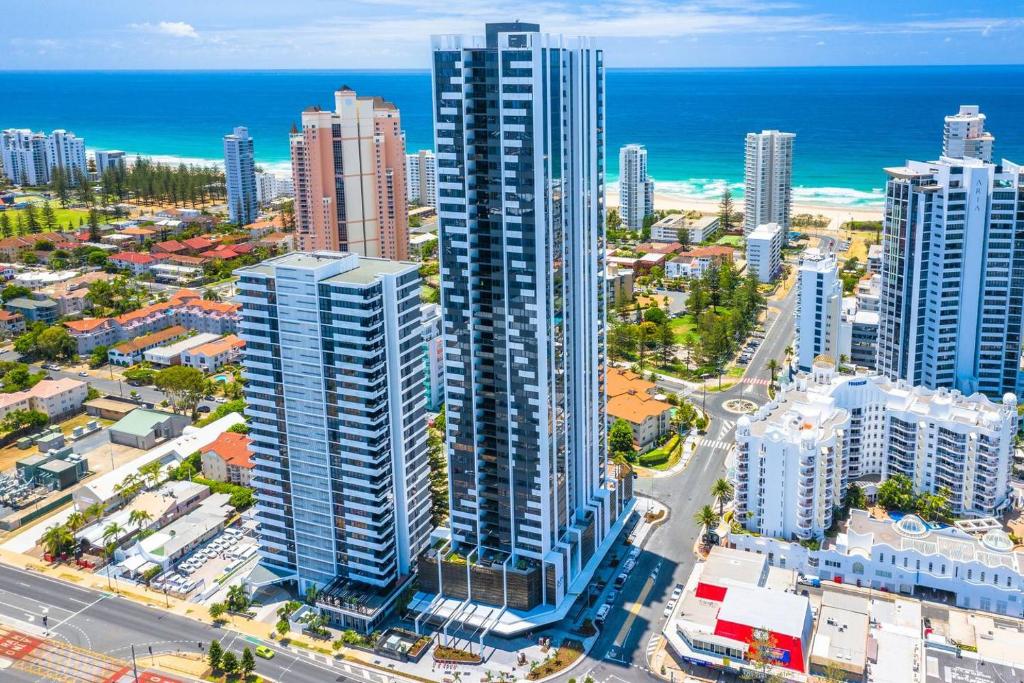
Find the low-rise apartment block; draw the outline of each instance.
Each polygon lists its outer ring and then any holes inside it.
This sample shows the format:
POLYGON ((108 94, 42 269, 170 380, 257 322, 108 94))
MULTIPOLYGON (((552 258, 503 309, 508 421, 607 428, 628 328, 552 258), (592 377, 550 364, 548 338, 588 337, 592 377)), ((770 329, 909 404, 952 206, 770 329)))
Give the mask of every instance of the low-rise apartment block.
POLYGON ((711 266, 720 267, 726 262, 733 263, 735 250, 728 246, 713 245, 706 247, 700 247, 687 251, 681 252, 665 264, 665 276, 671 278, 700 278, 711 266))
POLYGON ((64 322, 65 326, 77 341, 79 354, 87 354, 98 346, 109 346, 176 325, 180 325, 194 331, 227 334, 236 332, 240 307, 236 304, 203 300, 199 292, 192 290, 179 290, 169 301, 150 305, 129 313, 111 318, 90 318, 64 322))
POLYGON ((756 277, 760 283, 768 283, 774 280, 781 268, 781 251, 785 236, 782 226, 776 223, 761 224, 747 235, 747 254, 748 272, 756 277))
POLYGON ((117 366, 127 367, 142 361, 146 352, 159 347, 188 333, 186 327, 175 325, 156 332, 140 336, 130 341, 119 344, 108 350, 108 362, 117 366))
POLYGON ((213 373, 226 364, 236 362, 246 343, 238 337, 232 334, 214 340, 186 350, 181 355, 181 364, 198 369, 206 373, 213 373))
POLYGON ((687 218, 686 214, 671 214, 654 223, 651 229, 651 240, 661 242, 678 242, 680 231, 685 231, 688 244, 698 245, 716 236, 720 230, 720 220, 718 216, 712 215, 705 215, 695 219, 687 218))
POLYGON ((225 432, 201 451, 201 462, 203 476, 214 481, 227 482, 249 487, 254 466, 251 460, 250 440, 248 436, 231 432, 225 432))
POLYGON ((88 385, 84 382, 68 378, 54 380, 42 380, 29 389, 11 393, 0 394, 0 419, 17 410, 33 410, 44 413, 53 420, 79 412, 88 394, 88 385))
POLYGON ((636 444, 641 452, 649 450, 655 446, 659 438, 669 431, 672 408, 670 404, 655 397, 657 386, 628 370, 613 368, 608 368, 606 372, 607 414, 609 423, 621 418, 630 424, 636 444))

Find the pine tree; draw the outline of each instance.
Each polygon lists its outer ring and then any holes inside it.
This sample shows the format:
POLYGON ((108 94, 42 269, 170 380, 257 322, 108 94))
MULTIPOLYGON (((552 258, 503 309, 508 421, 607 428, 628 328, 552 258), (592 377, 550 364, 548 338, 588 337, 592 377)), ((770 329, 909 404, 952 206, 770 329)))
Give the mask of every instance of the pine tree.
POLYGON ((733 227, 734 209, 731 191, 727 187, 723 192, 719 207, 719 215, 721 227, 727 231, 733 227))
POLYGON ((0 233, 3 237, 7 238, 12 236, 12 227, 11 222, 6 212, 0 214, 0 233))
POLYGON ((223 651, 218 640, 213 640, 210 644, 208 651, 208 662, 211 668, 215 670, 219 669, 221 665, 221 660, 223 655, 223 651))
POLYGON ((243 651, 239 671, 243 678, 247 678, 254 670, 256 665, 253 654, 250 648, 246 647, 243 651))
POLYGON ((70 193, 68 179, 64 169, 60 167, 53 168, 51 179, 51 190, 57 197, 62 208, 67 208, 70 197, 70 193))
POLYGON ((41 228, 38 214, 34 203, 29 203, 24 212, 25 216, 27 230, 31 233, 37 233, 41 232, 41 228))
POLYGON ((226 651, 221 655, 220 668, 227 674, 231 674, 236 672, 238 667, 238 658, 232 651, 226 651))
POLYGON ((101 234, 99 226, 99 216, 98 212, 95 208, 91 208, 88 216, 89 228, 88 242, 99 243, 101 239, 101 234))
POLYGON ((43 204, 42 213, 42 220, 43 224, 48 231, 53 231, 57 229, 57 222, 55 213, 49 201, 47 201, 43 204))

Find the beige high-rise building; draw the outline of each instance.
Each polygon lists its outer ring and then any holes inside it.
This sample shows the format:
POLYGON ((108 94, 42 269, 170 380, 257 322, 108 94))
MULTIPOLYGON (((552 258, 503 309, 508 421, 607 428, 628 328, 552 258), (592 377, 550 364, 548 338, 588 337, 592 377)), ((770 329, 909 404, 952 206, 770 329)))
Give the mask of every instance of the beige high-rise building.
POLYGON ((398 108, 379 97, 361 97, 344 85, 335 95, 335 111, 324 111, 318 106, 303 110, 301 130, 293 128, 290 140, 294 184, 297 249, 305 251, 325 250, 353 252, 365 256, 400 260, 408 258, 408 226, 405 167, 405 142, 398 108))

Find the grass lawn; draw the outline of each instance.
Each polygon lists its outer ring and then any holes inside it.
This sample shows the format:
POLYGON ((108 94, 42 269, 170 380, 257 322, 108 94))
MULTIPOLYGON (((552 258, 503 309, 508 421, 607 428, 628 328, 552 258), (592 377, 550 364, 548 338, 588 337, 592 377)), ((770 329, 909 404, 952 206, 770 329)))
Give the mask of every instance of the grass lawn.
POLYGON ((682 343, 685 336, 696 329, 696 322, 693 316, 687 313, 683 316, 678 318, 672 318, 670 322, 670 327, 675 335, 677 343, 682 343))
POLYGON ((725 235, 715 242, 716 245, 736 247, 736 248, 740 248, 744 246, 744 238, 737 235, 725 235))
MULTIPOLYGON (((58 230, 67 230, 69 223, 77 230, 80 220, 87 222, 88 218, 88 211, 80 209, 63 209, 54 203, 53 207, 58 230)), ((13 230, 17 224, 17 216, 24 213, 25 209, 8 209, 2 213, 7 214, 13 230)), ((41 206, 39 206, 37 212, 38 218, 42 223, 41 206)), ((46 230, 45 225, 42 230, 46 230)))
POLYGON ((667 470, 676 465, 680 459, 682 452, 683 442, 679 439, 678 435, 674 435, 661 447, 652 450, 640 456, 637 461, 637 465, 642 468, 662 471, 667 470), (651 463, 644 466, 644 462, 651 463))

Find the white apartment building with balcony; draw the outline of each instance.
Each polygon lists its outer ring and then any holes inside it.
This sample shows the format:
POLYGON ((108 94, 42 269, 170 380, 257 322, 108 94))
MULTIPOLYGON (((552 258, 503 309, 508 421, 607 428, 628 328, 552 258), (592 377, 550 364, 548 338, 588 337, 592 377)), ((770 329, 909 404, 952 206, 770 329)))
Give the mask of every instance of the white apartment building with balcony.
POLYGON ((771 283, 780 272, 782 264, 782 247, 784 243, 783 227, 777 223, 766 223, 759 226, 748 234, 746 249, 748 273, 753 275, 762 283, 771 283))
POLYGON ((760 133, 748 133, 745 142, 744 234, 748 235, 761 225, 768 223, 776 223, 781 227, 784 238, 790 227, 792 196, 792 168, 795 134, 771 130, 765 130, 760 133))
POLYGON ((998 404, 979 394, 968 397, 949 389, 931 390, 869 374, 837 375, 832 359, 818 359, 809 374, 801 374, 781 388, 776 398, 753 414, 737 420, 735 477, 737 517, 752 531, 788 539, 820 538, 831 523, 832 508, 839 506, 850 484, 858 483, 870 488, 896 473, 909 477, 916 491, 933 493, 947 487, 952 514, 965 518, 995 515, 1010 505, 1013 441, 1017 426, 1016 397, 1010 393, 998 404))
POLYGON ((824 354, 838 362, 842 354, 840 329, 843 307, 843 286, 840 280, 836 255, 832 252, 823 252, 816 248, 808 248, 801 256, 798 269, 797 306, 795 315, 794 365, 801 371, 809 372, 815 359, 824 354))
POLYGON ((430 513, 418 265, 337 252, 292 252, 237 271, 242 317, 239 336, 245 341, 244 370, 256 495, 262 565, 281 579, 297 579, 300 591, 317 586, 325 602, 318 604, 338 627, 370 630, 377 625, 412 578, 416 556, 426 547, 430 531, 430 513))
POLYGON ((254 155, 254 142, 246 127, 234 127, 232 133, 225 135, 223 139, 225 178, 229 220, 237 226, 244 226, 254 222, 258 216, 259 208, 254 155))
POLYGON ((51 177, 54 169, 61 168, 64 173, 69 185, 76 185, 81 177, 87 177, 88 171, 84 139, 78 137, 69 131, 58 129, 53 131, 47 138, 47 163, 51 177))
POLYGON ((992 134, 984 130, 986 116, 980 112, 979 105, 961 105, 957 114, 946 116, 944 122, 942 156, 953 158, 975 158, 987 163, 992 161, 992 151, 995 139, 992 134))
POLYGON ((972 156, 943 157, 936 161, 908 161, 904 166, 887 168, 886 203, 884 218, 877 370, 887 376, 930 388, 951 387, 966 393, 981 392, 995 399, 1019 386, 1024 304, 1024 167, 1005 160, 996 165, 972 156))
POLYGON ((430 150, 421 150, 414 154, 406 154, 406 181, 407 199, 409 203, 417 203, 423 206, 437 207, 437 166, 435 154, 430 150))
POLYGON ((40 185, 48 183, 50 178, 48 161, 47 138, 44 133, 36 133, 28 129, 4 129, 0 135, 0 165, 4 174, 13 184, 40 185))
POLYGON ((645 147, 639 144, 627 144, 620 149, 619 158, 619 187, 620 215, 623 226, 635 232, 642 229, 645 218, 653 213, 654 180, 648 176, 648 153, 645 147))

